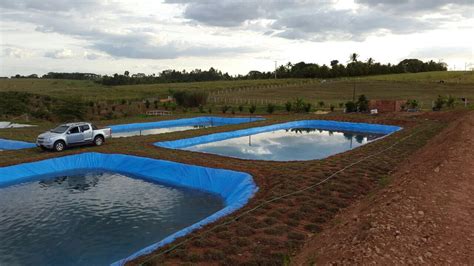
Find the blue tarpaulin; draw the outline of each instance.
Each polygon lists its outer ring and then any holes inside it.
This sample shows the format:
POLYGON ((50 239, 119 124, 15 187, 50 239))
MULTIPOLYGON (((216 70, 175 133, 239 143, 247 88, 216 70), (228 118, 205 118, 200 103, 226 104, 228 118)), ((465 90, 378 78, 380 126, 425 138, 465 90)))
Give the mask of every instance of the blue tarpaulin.
POLYGON ((257 121, 264 120, 264 118, 258 117, 222 117, 205 116, 201 117, 189 118, 170 120, 166 120, 153 122, 138 123, 126 124, 113 125, 109 126, 112 130, 112 132, 129 132, 150 129, 172 127, 186 126, 201 125, 210 125, 215 124, 215 125, 238 124, 252 122, 257 121))
POLYGON ((0 150, 13 150, 31 148, 32 148, 37 146, 33 143, 26 142, 22 141, 11 140, 5 139, 0 139, 0 150))
POLYGON ((227 132, 211 134, 202 136, 171 141, 158 142, 154 143, 155 146, 174 149, 179 149, 201 144, 224 140, 239 137, 251 135, 266 132, 284 129, 299 128, 315 128, 325 130, 333 130, 381 134, 389 134, 401 129, 401 127, 395 126, 376 124, 345 122, 322 120, 303 120, 301 121, 296 121, 260 127, 251 128, 227 132))
POLYGON ((20 164, 6 167, 0 167, 0 187, 18 183, 36 180, 42 177, 50 177, 56 173, 61 173, 79 170, 101 170, 131 175, 147 180, 154 180, 166 184, 201 190, 206 192, 218 194, 224 199, 225 207, 212 215, 163 239, 156 243, 142 249, 122 260, 114 263, 114 265, 121 265, 130 260, 142 255, 148 254, 154 250, 175 240, 175 239, 231 213, 245 205, 258 189, 251 176, 246 173, 227 170, 196 166, 148 158, 118 154, 82 153, 82 154, 60 157, 36 162, 20 164))

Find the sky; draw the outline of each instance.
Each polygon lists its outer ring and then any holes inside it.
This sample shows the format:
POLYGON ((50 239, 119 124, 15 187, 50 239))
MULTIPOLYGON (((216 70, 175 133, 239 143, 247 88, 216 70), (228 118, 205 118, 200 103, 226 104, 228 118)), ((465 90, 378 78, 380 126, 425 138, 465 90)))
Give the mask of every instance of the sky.
POLYGON ((474 66, 474 0, 292 0, 162 0, 137 0, 133 1, 97 0, 1 0, 0 8, 0 76, 23 75, 35 73, 40 75, 50 72, 89 72, 101 74, 123 73, 126 69, 132 73, 158 73, 167 69, 187 70, 216 68, 233 75, 247 73, 252 70, 273 71, 276 60, 278 65, 303 61, 328 65, 332 59, 346 64, 351 53, 359 53, 361 61, 370 58, 383 63, 397 63, 406 58, 414 58, 447 62, 449 69, 463 70, 474 66))

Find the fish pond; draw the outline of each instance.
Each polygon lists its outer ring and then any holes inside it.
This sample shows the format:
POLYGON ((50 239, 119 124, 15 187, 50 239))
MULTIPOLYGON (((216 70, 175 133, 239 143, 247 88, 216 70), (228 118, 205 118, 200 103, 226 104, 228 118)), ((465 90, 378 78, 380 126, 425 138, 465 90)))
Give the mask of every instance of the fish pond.
POLYGON ((207 153, 236 158, 254 160, 283 161, 299 161, 321 159, 359 147, 401 129, 400 127, 374 124, 355 123, 319 120, 304 120, 234 131, 201 136, 193 138, 155 143, 156 146, 170 148, 207 153))
POLYGON ((0 187, 0 265, 108 265, 164 238, 216 212, 224 207, 223 199, 218 195, 192 189, 165 185, 118 173, 98 171, 74 172, 44 176, 40 179, 8 186, 0 187))

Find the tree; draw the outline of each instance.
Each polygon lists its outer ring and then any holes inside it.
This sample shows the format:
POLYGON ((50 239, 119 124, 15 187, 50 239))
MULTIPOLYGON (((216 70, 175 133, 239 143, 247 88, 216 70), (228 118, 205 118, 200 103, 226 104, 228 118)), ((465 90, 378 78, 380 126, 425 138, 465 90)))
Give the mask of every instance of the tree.
POLYGON ((370 57, 367 61, 367 63, 370 67, 374 62, 374 59, 370 57))
POLYGON ((334 69, 338 66, 339 62, 338 60, 332 60, 330 63, 332 69, 334 69))
POLYGON ((124 74, 124 76, 129 77, 130 72, 129 71, 125 71, 124 74))
POLYGON ((350 56, 349 62, 356 63, 354 62, 358 62, 359 55, 356 53, 352 53, 350 56))

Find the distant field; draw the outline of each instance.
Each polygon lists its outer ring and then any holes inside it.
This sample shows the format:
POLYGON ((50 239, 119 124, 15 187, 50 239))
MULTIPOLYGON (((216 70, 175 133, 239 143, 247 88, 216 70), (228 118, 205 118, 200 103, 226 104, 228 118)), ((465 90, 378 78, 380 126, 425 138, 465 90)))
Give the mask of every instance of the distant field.
POLYGON ((297 79, 267 80, 218 81, 213 82, 174 83, 118 86, 103 86, 92 81, 72 80, 32 79, 4 79, 0 81, 0 91, 14 91, 34 93, 63 99, 68 98, 72 98, 86 100, 101 100, 142 99, 152 97, 167 97, 169 89, 203 89, 207 91, 213 91, 220 90, 277 85, 298 84, 305 82, 309 82, 311 80, 297 79))
POLYGON ((152 97, 167 97, 169 89, 202 89, 210 92, 210 103, 221 104, 238 104, 252 101, 258 104, 265 104, 269 102, 281 103, 299 97, 315 103, 323 101, 328 105, 329 103, 338 104, 352 99, 352 92, 355 83, 356 95, 365 94, 371 99, 416 99, 422 102, 425 108, 429 108, 431 102, 439 95, 451 95, 457 98, 464 97, 474 100, 474 72, 451 71, 449 72, 433 72, 410 74, 403 74, 383 75, 355 78, 329 79, 324 82, 318 80, 302 79, 262 80, 227 81, 141 85, 119 86, 114 87, 97 84, 91 81, 59 80, 25 79, 0 80, 0 91, 19 91, 35 93, 60 98, 74 98, 88 101, 107 100, 118 101, 122 99, 142 99, 152 97))
POLYGON ((355 78, 340 79, 334 80, 329 79, 324 82, 316 82, 293 86, 289 86, 282 88, 265 88, 247 91, 234 91, 222 94, 212 95, 211 100, 215 98, 217 102, 237 103, 248 100, 254 100, 258 103, 275 102, 281 104, 285 101, 293 99, 297 97, 303 98, 316 104, 320 101, 324 101, 326 106, 331 103, 337 106, 339 103, 352 100, 353 90, 355 85, 356 96, 364 93, 369 99, 397 99, 401 100, 412 99, 416 99, 420 101, 425 108, 430 108, 432 101, 436 99, 438 95, 446 96, 451 95, 457 98, 466 97, 474 102, 474 76, 473 72, 432 72, 430 73, 404 74, 385 75, 355 78), (440 83, 441 79, 445 83, 440 83))

